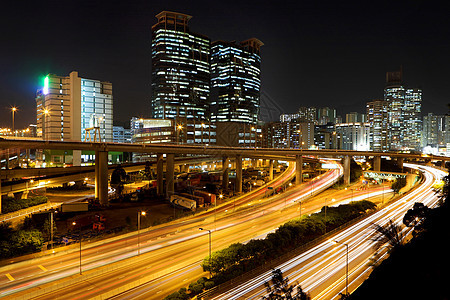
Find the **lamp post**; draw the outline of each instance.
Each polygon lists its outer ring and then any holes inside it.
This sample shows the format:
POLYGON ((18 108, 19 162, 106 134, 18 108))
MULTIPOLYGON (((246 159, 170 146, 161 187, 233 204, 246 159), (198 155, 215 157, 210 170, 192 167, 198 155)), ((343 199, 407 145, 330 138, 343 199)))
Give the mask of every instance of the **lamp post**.
MULTIPOLYGON (((180 144, 179 137, 180 139, 179 135, 180 137, 180 132, 183 128, 184 127, 180 124, 179 123, 176 127, 177 140, 177 144, 180 144)), ((195 130, 194 131, 195 133, 195 130)), ((195 134, 194 135, 195 137, 195 134)))
POLYGON ((15 114, 17 110, 17 107, 11 107, 12 117, 12 132, 15 136, 16 135, 15 132, 15 114))
POLYGON ((346 294, 347 298, 349 294, 348 291, 348 268, 349 262, 348 264, 349 254, 349 245, 347 243, 343 243, 336 240, 332 243, 339 244, 346 246, 346 294))
MULTIPOLYGON (((82 275, 82 262, 81 264, 82 258, 82 254, 81 249, 82 249, 81 245, 82 237, 81 222, 79 225, 79 245, 80 243, 79 252, 79 274, 82 275)), ((75 226, 78 224, 74 221, 73 223, 72 221, 72 225, 75 226)))
POLYGON ((141 215, 144 216, 146 215, 146 212, 144 211, 138 211, 137 215, 138 221, 138 255, 140 255, 140 219, 141 215))
MULTIPOLYGON (((53 246, 54 234, 53 230, 55 229, 53 227, 54 213, 57 213, 57 211, 52 209, 50 212, 50 226, 51 246, 52 253, 54 253, 53 246)), ((28 185, 28 182, 27 183, 28 185)))
POLYGON ((49 114, 49 110, 48 109, 44 109, 43 112, 43 117, 42 124, 43 122, 42 129, 42 134, 43 140, 46 140, 47 136, 46 135, 46 119, 49 114))
POLYGON ((211 230, 206 229, 202 228, 199 228, 200 231, 207 230, 209 234, 209 258, 210 274, 210 280, 212 276, 211 265, 211 230))

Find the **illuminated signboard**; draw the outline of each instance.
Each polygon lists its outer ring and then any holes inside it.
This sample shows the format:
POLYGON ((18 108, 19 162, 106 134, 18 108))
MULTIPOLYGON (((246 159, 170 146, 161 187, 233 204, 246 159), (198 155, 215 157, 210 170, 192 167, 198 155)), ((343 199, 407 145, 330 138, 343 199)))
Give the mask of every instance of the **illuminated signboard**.
POLYGON ((47 75, 44 80, 44 86, 43 91, 44 95, 47 95, 49 92, 49 78, 47 75))

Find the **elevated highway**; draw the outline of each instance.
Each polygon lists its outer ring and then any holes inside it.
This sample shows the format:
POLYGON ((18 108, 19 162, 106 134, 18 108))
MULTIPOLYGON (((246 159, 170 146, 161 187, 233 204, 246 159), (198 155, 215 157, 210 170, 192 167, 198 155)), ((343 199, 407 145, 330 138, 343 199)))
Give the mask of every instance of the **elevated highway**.
MULTIPOLYGON (((166 197, 174 192, 174 177, 175 155, 192 155, 222 157, 225 167, 230 159, 234 159, 236 166, 236 192, 242 192, 242 158, 258 158, 262 157, 269 158, 273 164, 273 159, 294 159, 296 166, 296 184, 302 183, 303 158, 308 156, 339 157, 343 159, 344 175, 344 183, 348 184, 350 180, 350 157, 355 156, 363 156, 374 157, 374 171, 380 171, 381 161, 381 156, 387 156, 397 159, 401 166, 404 158, 429 161, 434 160, 449 161, 450 157, 404 153, 340 150, 336 149, 330 150, 277 149, 267 148, 251 148, 208 146, 200 146, 165 144, 139 144, 105 143, 57 141, 2 139, 0 143, 0 149, 8 149, 12 148, 27 149, 81 150, 95 151, 95 166, 94 170, 95 176, 96 196, 102 204, 107 204, 108 198, 107 192, 108 188, 108 163, 107 159, 109 151, 151 153, 156 155, 157 185, 158 194, 163 195, 164 191, 163 178, 164 162, 166 166, 167 173, 166 188, 166 197)), ((223 174, 224 178, 228 178, 228 168, 224 167, 223 174)))

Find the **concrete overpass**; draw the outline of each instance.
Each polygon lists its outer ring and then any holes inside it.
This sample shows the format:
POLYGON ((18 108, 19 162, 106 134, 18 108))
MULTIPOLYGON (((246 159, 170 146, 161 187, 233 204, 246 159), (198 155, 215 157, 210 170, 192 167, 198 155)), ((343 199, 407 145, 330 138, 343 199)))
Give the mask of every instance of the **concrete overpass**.
POLYGON ((224 184, 228 184, 228 161, 233 158, 236 163, 237 192, 242 192, 242 158, 246 157, 251 158, 262 157, 269 158, 269 168, 273 171, 273 158, 295 159, 296 165, 296 183, 301 183, 303 162, 304 156, 342 157, 344 170, 344 183, 348 184, 350 180, 350 156, 361 156, 374 157, 374 171, 380 171, 381 161, 381 156, 387 156, 397 159, 401 166, 404 158, 449 161, 450 157, 404 153, 343 150, 334 149, 330 150, 277 149, 269 148, 251 148, 208 146, 200 146, 165 144, 134 144, 79 142, 31 140, 19 140, 9 139, 0 141, 0 149, 18 148, 25 149, 83 150, 95 151, 95 194, 102 204, 107 204, 108 198, 108 151, 151 153, 156 155, 157 185, 158 194, 163 194, 163 173, 164 161, 166 165, 167 174, 166 191, 169 196, 174 190, 174 177, 175 155, 194 155, 222 157, 224 184))

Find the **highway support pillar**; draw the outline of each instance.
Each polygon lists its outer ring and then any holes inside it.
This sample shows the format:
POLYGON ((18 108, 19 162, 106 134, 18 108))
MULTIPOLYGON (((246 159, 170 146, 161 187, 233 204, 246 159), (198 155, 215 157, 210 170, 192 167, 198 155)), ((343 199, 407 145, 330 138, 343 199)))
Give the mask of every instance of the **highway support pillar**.
POLYGON ((350 183, 350 157, 349 155, 345 155, 343 159, 343 166, 344 172, 343 177, 344 185, 349 185, 350 183))
POLYGON ((241 155, 237 155, 236 158, 236 191, 237 193, 241 193, 242 191, 242 159, 241 155))
POLYGON ((158 153, 157 156, 156 170, 157 174, 157 194, 158 196, 162 196, 164 192, 163 179, 163 154, 158 153))
POLYGON ((166 197, 168 200, 172 194, 173 196, 174 192, 174 154, 167 154, 166 157, 167 161, 166 168, 166 190, 167 192, 166 197))
MULTIPOLYGON (((403 163, 404 159, 402 157, 398 157, 397 159, 397 163, 400 168, 401 168, 401 169, 403 173, 403 163)), ((443 167, 445 167, 445 161, 443 161, 443 167)))
POLYGON ((95 184, 96 188, 96 193, 98 193, 98 198, 101 205, 108 205, 108 151, 96 151, 96 155, 97 153, 95 160, 96 170, 99 169, 96 172, 95 184))
POLYGON ((272 181, 273 179, 273 173, 274 161, 275 160, 271 159, 269 161, 269 180, 272 181))
POLYGON ((95 151, 95 162, 94 166, 95 174, 95 198, 98 199, 99 199, 99 188, 97 182, 97 178, 99 178, 99 164, 97 160, 99 156, 99 151, 95 151))
POLYGON ((296 169, 295 173, 296 181, 295 180, 296 185, 298 185, 302 183, 302 179, 303 163, 303 159, 302 155, 296 155, 296 169))
POLYGON ((375 156, 374 159, 374 171, 378 171, 377 172, 381 171, 381 156, 375 156))
POLYGON ((229 158, 227 157, 223 157, 222 162, 222 187, 225 191, 226 190, 228 189, 229 181, 229 158))

